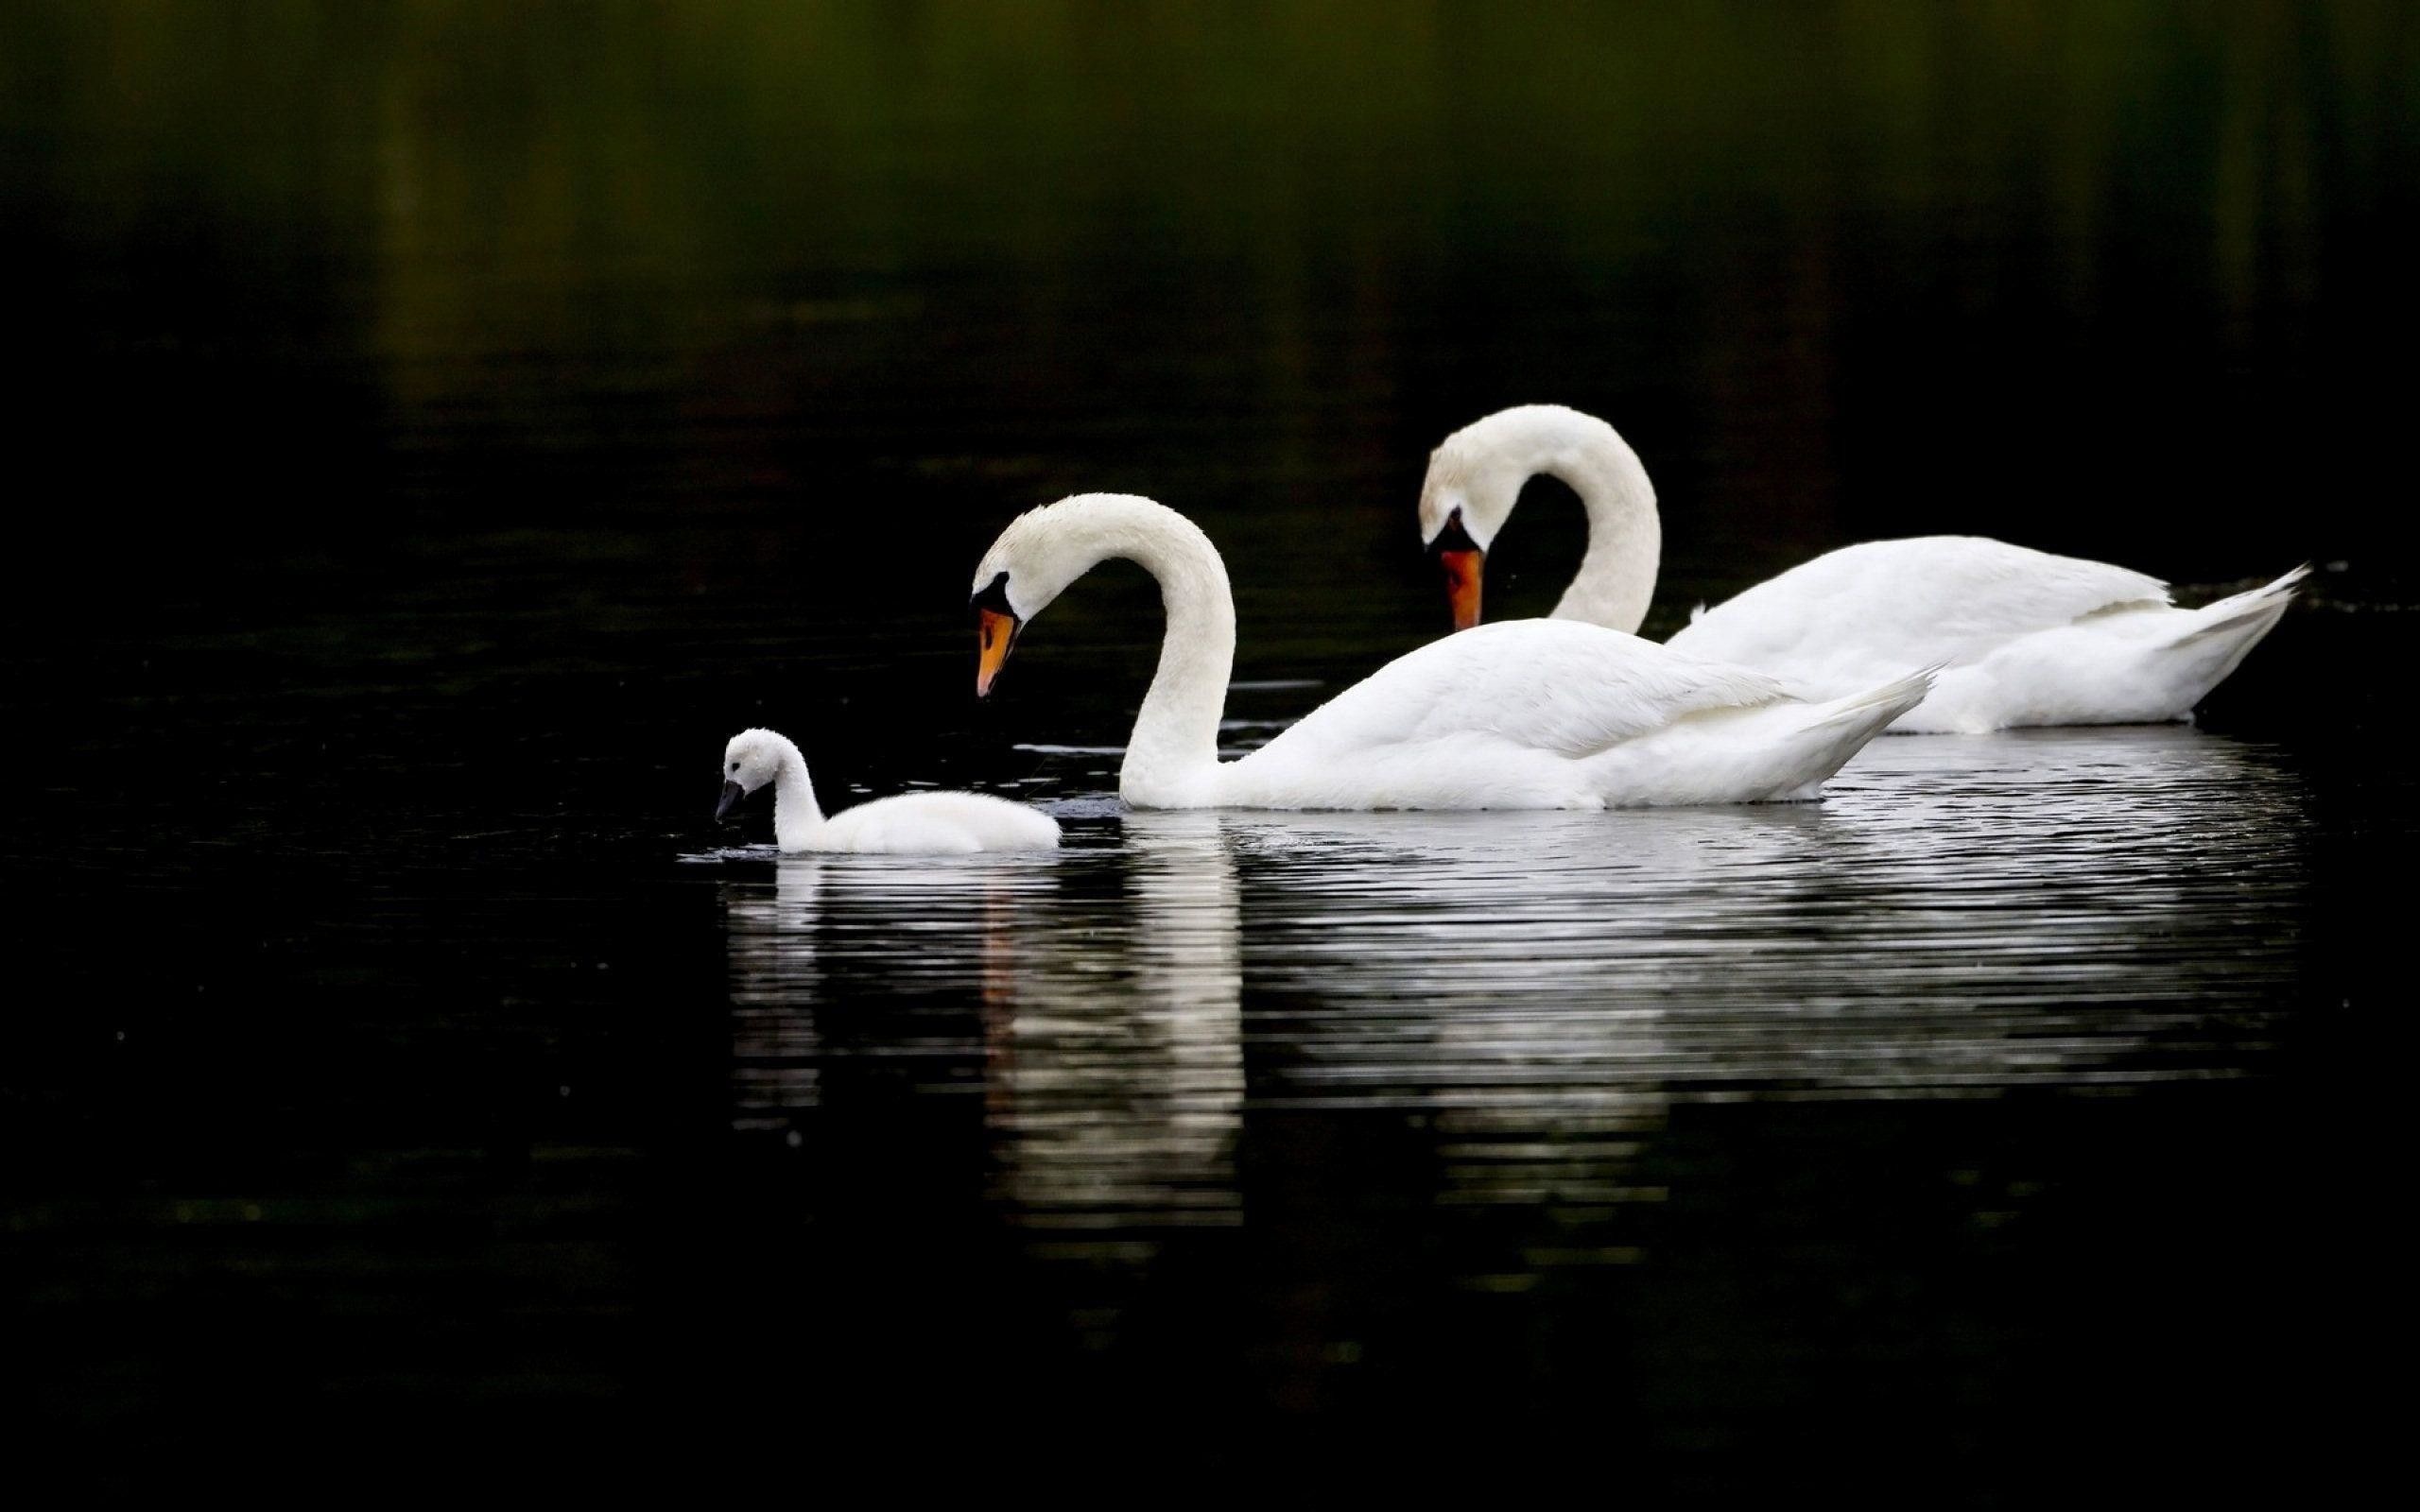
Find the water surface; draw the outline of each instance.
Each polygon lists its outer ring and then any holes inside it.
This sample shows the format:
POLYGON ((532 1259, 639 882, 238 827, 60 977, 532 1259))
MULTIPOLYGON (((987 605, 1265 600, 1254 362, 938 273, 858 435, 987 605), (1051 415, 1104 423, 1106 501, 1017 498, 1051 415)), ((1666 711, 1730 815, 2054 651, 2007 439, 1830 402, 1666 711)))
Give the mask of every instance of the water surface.
MULTIPOLYGON (((1473 8, 1404 4, 1222 9, 1070 4, 546 8, 26 5, 0 20, 0 196, 21 261, 19 586, 0 665, 17 792, 0 845, 19 980, 0 1040, 0 1193, 14 1421, 103 1488, 516 1477, 555 1491, 928 1481, 999 1468, 1155 1489, 1315 1464, 1369 1484, 1477 1466, 1503 1487, 1576 1465, 1645 1497, 1846 1485, 2014 1504, 2125 1476, 2185 1489, 2320 1486, 2383 1439, 2364 1377, 2386 1313, 2412 787, 2396 669, 2411 659, 2407 225, 2420 198, 2420 47, 2410 7, 1473 8), (1114 801, 1115 758, 1155 652, 1159 605, 1139 573, 1105 569, 1031 626, 994 701, 972 700, 966 573, 1016 510, 1080 488, 1150 491, 1199 518, 1230 559, 1242 638, 1226 738, 1240 750, 1443 626, 1411 517, 1426 449, 1478 413, 1547 399, 1606 414, 1657 478, 1670 547, 1649 631, 1828 545, 1897 532, 1965 530, 2127 562, 2204 598, 2315 561, 2307 598, 2187 728, 1880 741, 1816 805, 1623 815, 1136 815, 1114 801), (830 800, 972 784, 1052 806, 1069 831, 1060 855, 944 863, 773 857, 765 814, 709 823, 720 742, 757 722, 799 737, 830 800)), ((1542 611, 1579 555, 1577 507, 1539 485, 1491 565, 1492 608, 1542 611)))

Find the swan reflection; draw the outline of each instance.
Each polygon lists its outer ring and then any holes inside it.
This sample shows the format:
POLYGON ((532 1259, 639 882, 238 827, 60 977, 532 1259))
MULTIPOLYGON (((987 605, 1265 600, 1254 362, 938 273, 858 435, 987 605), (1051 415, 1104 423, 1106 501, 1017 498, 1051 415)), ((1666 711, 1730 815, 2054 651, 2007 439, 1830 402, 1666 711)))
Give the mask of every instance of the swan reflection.
POLYGON ((815 1010, 822 978, 811 934, 815 923, 819 863, 810 860, 775 864, 772 885, 726 883, 722 887, 731 977, 733 1053, 732 1091, 734 1127, 750 1130, 786 1128, 795 1115, 819 1102, 820 1072, 815 1010))
MULTIPOLYGON (((1563 1226, 1663 1192, 1637 1177, 1638 1156, 1681 1102, 1978 1096, 2028 1086, 2106 1091, 2160 1079, 2239 1074, 2256 1062, 2293 983, 2305 870, 2302 783, 2266 751, 2185 729, 2031 731, 1975 740, 1890 739, 1867 748, 1821 805, 1610 814, 1223 816, 1245 883, 1254 1107, 1401 1108, 1432 1125, 1444 1202, 1550 1206, 1563 1226)), ((1598 1263, 1636 1257, 1616 1243, 1590 1250, 1598 1263)))
POLYGON ((1321 1006, 1255 1030, 1286 1096, 1601 1113, 1645 1091, 1695 1097, 1946 1095, 2036 1083, 2106 1082, 2217 1071, 2183 1033, 2212 1013, 2273 1006, 2292 978, 2303 826, 2300 782, 2259 749, 2181 729, 2031 731, 1972 740, 1887 739, 1859 755, 1823 805, 1572 816, 1552 815, 1229 816, 1253 920, 1253 988, 1321 1006))
POLYGON ((1130 818, 1119 850, 1057 860, 1021 857, 921 864, 863 858, 782 860, 770 881, 724 885, 734 1019, 733 1125, 741 1129, 787 1129, 821 1099, 822 1079, 856 1063, 922 1050, 926 1081, 945 1088, 971 1058, 980 1067, 985 1125, 993 1136, 994 1192, 1007 1217, 1060 1246, 1126 1246, 1143 1230, 1233 1222, 1238 1211, 1233 1163, 1243 1098, 1237 882, 1215 816, 1201 814, 1130 818), (975 1045, 925 1027, 971 1005, 977 1012, 975 1045), (848 1016, 851 1038, 838 1045, 818 1030, 817 1014, 848 1016))
POLYGON ((961 1023, 965 1004, 985 980, 989 953, 1021 909, 1047 917, 1054 883, 1046 854, 949 861, 875 856, 775 856, 767 851, 769 874, 722 884, 733 1013, 733 1124, 737 1129, 786 1129, 822 1101, 824 1083, 839 1064, 915 1057, 947 1074, 972 1057, 961 1023))
POLYGON ((1237 882, 1216 816, 1197 814, 1136 815, 1126 820, 1128 905, 1123 916, 1080 929, 1005 927, 989 932, 998 967, 986 980, 988 1122, 996 1134, 999 1185, 1023 1223, 1075 1234, 1109 1228, 1233 1222, 1238 1213, 1233 1161, 1245 1089, 1239 1005, 1242 984, 1237 882))
POLYGON ((851 1060, 875 1058, 937 1090, 980 1081, 994 1194, 1005 1215, 1044 1242, 1093 1254, 1240 1215, 1235 1151, 1246 1118, 1280 1108, 1395 1108, 1435 1129, 1448 1200, 1613 1204, 1642 1194, 1628 1172, 1679 1101, 1974 1096, 2027 1086, 2097 1090, 2253 1070, 2295 979, 2307 867, 2302 782, 2270 751, 2183 728, 1878 741, 1846 770, 1824 804, 1608 814, 1129 814, 1081 832, 1057 859, 922 865, 858 860, 782 863, 770 883, 729 883, 735 1124, 782 1126, 851 1060), (818 1008, 853 1024, 837 1048, 818 1008))

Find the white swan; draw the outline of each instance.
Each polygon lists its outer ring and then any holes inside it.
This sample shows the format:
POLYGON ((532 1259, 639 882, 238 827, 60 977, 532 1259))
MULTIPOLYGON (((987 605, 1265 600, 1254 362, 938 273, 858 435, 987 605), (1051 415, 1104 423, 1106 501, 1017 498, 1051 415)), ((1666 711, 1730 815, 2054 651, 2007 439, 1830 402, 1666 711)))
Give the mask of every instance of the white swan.
MULTIPOLYGON (((1839 549, 1775 576, 1699 615, 1666 643, 1675 650, 1759 669, 1807 697, 1834 697, 1915 663, 1943 663, 1931 696, 1893 726, 1898 732, 1978 732, 2011 727, 2165 722, 2183 719, 2277 622, 2308 568, 2196 610, 2175 608, 2163 582, 2131 570, 1973 537, 1944 536, 1868 542, 1839 549)), ((1661 534, 1653 490, 1634 450, 1604 421, 1562 406, 1530 404, 1493 414, 1449 436, 1432 455, 1419 506, 1424 539, 1441 558, 1459 630, 1478 623, 1483 558, 1530 476, 1553 475, 1576 490, 1587 510, 1590 539, 1582 565, 1552 615, 1635 631, 1647 610, 1658 574, 1661 534)))
POLYGON ((1511 621, 1432 644, 1392 662, 1238 761, 1220 763, 1216 744, 1236 639, 1229 581, 1219 555, 1201 530, 1171 509, 1138 496, 1075 495, 1019 516, 986 553, 974 579, 981 646, 977 693, 987 694, 1020 628, 1094 565, 1115 557, 1135 560, 1159 580, 1167 620, 1158 668, 1138 714, 1121 769, 1120 795, 1140 808, 1400 809, 1573 808, 1808 799, 1855 750, 1924 696, 1930 675, 1905 671, 1852 696, 1818 705, 1793 698, 1767 676, 1680 654, 1629 634, 1565 621, 1511 621))
POLYGON ((1033 809, 993 797, 966 792, 915 793, 873 800, 826 818, 818 805, 803 755, 794 742, 769 729, 751 729, 730 739, 724 756, 724 780, 715 817, 721 819, 739 799, 770 782, 774 787, 776 841, 781 850, 906 854, 959 854, 989 850, 1052 849, 1059 845, 1060 829, 1055 819, 1033 809))

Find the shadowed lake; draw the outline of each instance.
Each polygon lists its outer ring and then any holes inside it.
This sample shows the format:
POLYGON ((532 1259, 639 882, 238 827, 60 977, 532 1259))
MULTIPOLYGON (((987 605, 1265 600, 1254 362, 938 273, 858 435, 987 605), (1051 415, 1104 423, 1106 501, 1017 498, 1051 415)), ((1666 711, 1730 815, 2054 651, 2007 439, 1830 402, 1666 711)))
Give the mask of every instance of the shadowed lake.
MULTIPOLYGON (((18 6, 0 21, 0 195, 19 266, 18 580, 1 689, 18 792, 0 841, 18 983, 0 1035, 0 1263, 14 1418, 73 1483, 120 1492, 209 1480, 688 1488, 882 1475, 915 1488, 1000 1469, 1144 1492, 1307 1465, 1373 1486, 1472 1469, 1671 1499, 1846 1483, 1942 1503, 2016 1504, 2094 1485, 2315 1490, 2377 1453, 2383 1405, 2353 1383, 2384 1322, 2413 789, 2399 669, 2412 653, 2410 230, 2420 202, 2420 16, 2405 6, 1496 7, 1326 5, 18 6), (1236 578, 1241 648, 1223 737, 1240 752, 1447 623, 1412 515, 1429 447, 1490 409, 1547 400, 1612 420, 1657 480, 1668 551, 1648 633, 1829 546, 1902 533, 1973 532, 2139 567, 2195 603, 2314 563, 2304 598, 2188 726, 1877 741, 1814 804, 1597 815, 1132 814, 1115 800, 1117 754, 1157 653, 1161 606, 1139 571, 1105 568, 1028 627, 994 698, 975 702, 967 576, 1016 511, 1080 489, 1149 492, 1202 524, 1236 578), (797 737, 826 801, 968 785, 1043 804, 1066 827, 1059 854, 942 861, 777 856, 763 799, 714 825, 717 754, 751 724, 797 737)), ((1491 614, 1543 613, 1580 557, 1578 505, 1541 481, 1489 560, 1491 614)))

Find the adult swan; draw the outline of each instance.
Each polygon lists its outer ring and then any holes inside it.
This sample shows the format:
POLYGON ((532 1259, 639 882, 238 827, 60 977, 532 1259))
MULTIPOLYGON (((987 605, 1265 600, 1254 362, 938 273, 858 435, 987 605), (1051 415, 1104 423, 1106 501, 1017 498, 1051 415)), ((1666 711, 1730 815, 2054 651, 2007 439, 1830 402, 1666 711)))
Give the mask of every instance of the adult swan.
MULTIPOLYGON (((2277 622, 2308 568, 2298 568, 2264 587, 2189 610, 2173 606, 2164 582, 2127 569, 1972 537, 1942 536, 1858 543, 1814 558, 1702 613, 1666 643, 1671 649, 1761 670, 1806 697, 1834 697, 1915 663, 1942 663, 1932 695, 1893 725, 1898 732, 1979 732, 2009 727, 2163 722, 2183 719, 2277 622)), ((1605 421, 1562 406, 1526 405, 1493 414, 1451 435, 1432 455, 1420 504, 1422 535, 1443 565, 1458 630, 1478 623, 1483 558, 1528 479, 1544 472, 1571 486, 1587 508, 1590 541, 1579 571, 1552 615, 1631 631, 1642 623, 1658 574, 1661 535, 1653 490, 1635 454, 1605 421)))
POLYGON ((1227 572, 1209 538, 1180 514, 1142 497, 1092 493, 1035 508, 1012 521, 984 557, 973 579, 980 644, 977 694, 987 695, 1021 628, 1079 577, 1106 558, 1131 558, 1157 578, 1167 616, 1161 656, 1125 753, 1119 792, 1143 808, 1407 809, 1569 808, 1806 799, 1856 751, 1924 696, 1930 675, 1903 669, 1851 696, 1820 703, 1798 700, 1765 675, 1700 660, 1616 630, 1567 621, 1511 621, 1435 643, 1396 660, 1297 722, 1267 746, 1231 763, 1219 760, 1217 739, 1236 646, 1235 618, 1227 572))

